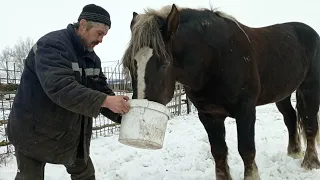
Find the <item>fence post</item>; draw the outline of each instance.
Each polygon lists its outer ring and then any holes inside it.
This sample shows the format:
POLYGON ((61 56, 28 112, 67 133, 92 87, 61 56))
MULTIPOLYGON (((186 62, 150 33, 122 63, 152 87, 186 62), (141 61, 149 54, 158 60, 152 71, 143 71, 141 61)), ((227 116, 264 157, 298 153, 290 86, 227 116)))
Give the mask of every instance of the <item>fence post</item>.
POLYGON ((16 84, 16 78, 17 80, 16 75, 16 63, 14 63, 13 69, 14 67, 13 71, 14 75, 13 76, 14 80, 14 84, 16 84))
POLYGON ((187 109, 187 113, 188 115, 191 111, 191 102, 189 98, 188 97, 187 95, 186 98, 187 109))
POLYGON ((7 82, 5 83, 9 83, 9 72, 8 61, 6 61, 6 69, 7 73, 6 71, 7 78, 7 82))
POLYGON ((181 115, 182 97, 181 98, 182 94, 182 86, 179 82, 178 89, 178 95, 179 93, 178 98, 178 104, 179 102, 178 109, 178 115, 181 115))

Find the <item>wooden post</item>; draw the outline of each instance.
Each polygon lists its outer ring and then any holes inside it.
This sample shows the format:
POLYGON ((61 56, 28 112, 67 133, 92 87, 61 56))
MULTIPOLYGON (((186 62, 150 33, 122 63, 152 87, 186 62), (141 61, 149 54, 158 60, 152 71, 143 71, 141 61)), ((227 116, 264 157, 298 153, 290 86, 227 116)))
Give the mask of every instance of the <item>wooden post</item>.
POLYGON ((8 85, 9 81, 9 72, 8 61, 6 61, 6 68, 7 82, 6 82, 8 85))
POLYGON ((188 115, 191 111, 191 102, 189 98, 188 97, 187 95, 186 98, 187 109, 187 113, 188 115))
POLYGON ((181 95, 182 97, 182 86, 179 82, 178 89, 178 104, 179 102, 178 107, 178 115, 181 115, 181 111, 182 101, 181 95))
POLYGON ((15 69, 13 70, 14 76, 13 74, 14 80, 14 84, 16 84, 16 79, 17 81, 16 74, 16 64, 15 62, 13 68, 15 69))

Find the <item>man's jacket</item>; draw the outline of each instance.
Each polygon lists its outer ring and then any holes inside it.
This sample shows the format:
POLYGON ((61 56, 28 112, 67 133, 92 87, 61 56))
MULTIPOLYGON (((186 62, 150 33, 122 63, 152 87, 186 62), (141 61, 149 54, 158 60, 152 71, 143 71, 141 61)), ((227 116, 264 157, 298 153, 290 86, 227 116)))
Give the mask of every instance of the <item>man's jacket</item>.
POLYGON ((109 88, 106 82, 106 78, 102 72, 101 62, 97 55, 92 51, 87 51, 79 36, 75 32, 73 25, 69 24, 66 29, 50 32, 39 39, 29 53, 25 61, 24 70, 21 79, 12 107, 9 117, 7 130, 8 138, 15 147, 15 149, 20 151, 26 155, 41 161, 69 165, 73 165, 77 155, 87 159, 92 131, 92 117, 96 117, 101 113, 113 121, 120 123, 121 116, 112 112, 108 109, 101 107, 107 95, 114 95, 113 91, 109 88), (77 148, 79 144, 79 151, 77 148))

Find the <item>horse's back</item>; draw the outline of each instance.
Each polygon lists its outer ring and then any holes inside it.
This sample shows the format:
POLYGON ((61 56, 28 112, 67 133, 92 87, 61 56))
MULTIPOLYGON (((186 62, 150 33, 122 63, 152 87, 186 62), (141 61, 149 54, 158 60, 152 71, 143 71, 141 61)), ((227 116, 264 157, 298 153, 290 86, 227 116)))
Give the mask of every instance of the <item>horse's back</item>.
POLYGON ((294 27, 296 34, 301 44, 304 46, 308 59, 311 63, 311 67, 319 69, 320 67, 320 63, 319 65, 320 59, 320 37, 319 35, 313 28, 306 24, 298 22, 293 22, 289 24, 294 27))
POLYGON ((300 43, 303 45, 306 50, 307 55, 313 55, 314 52, 318 50, 319 46, 320 40, 319 34, 310 26, 304 23, 298 22, 288 22, 290 23, 285 23, 293 27, 295 32, 296 37, 298 38, 300 43), (309 54, 310 53, 312 54, 309 54))
POLYGON ((314 58, 315 53, 317 53, 319 46, 319 36, 315 30, 306 24, 298 22, 290 22, 286 23, 278 24, 262 28, 257 28, 254 32, 254 36, 257 40, 254 45, 261 86, 261 90, 258 105, 279 101, 286 97, 299 87, 299 86, 304 80, 310 68, 310 65, 314 64, 313 61, 319 62, 319 58, 314 58))
POLYGON ((314 29, 307 25, 302 23, 292 23, 292 26, 294 26, 298 38, 299 38, 300 42, 305 48, 309 64, 308 65, 308 71, 304 81, 300 86, 300 90, 304 89, 310 92, 318 93, 318 95, 314 94, 315 96, 319 96, 320 94, 319 92, 315 92, 320 90, 320 37, 319 35, 314 29))

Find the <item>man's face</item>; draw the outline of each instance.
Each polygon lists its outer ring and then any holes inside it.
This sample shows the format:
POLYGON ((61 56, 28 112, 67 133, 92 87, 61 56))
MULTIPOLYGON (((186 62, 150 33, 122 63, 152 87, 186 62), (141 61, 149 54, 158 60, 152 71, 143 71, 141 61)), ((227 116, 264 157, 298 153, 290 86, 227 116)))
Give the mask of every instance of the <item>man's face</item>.
POLYGON ((79 33, 88 49, 92 49, 97 45, 102 42, 103 38, 108 32, 109 28, 105 25, 104 24, 96 23, 93 26, 87 24, 89 23, 85 20, 81 20, 80 22, 79 33))

